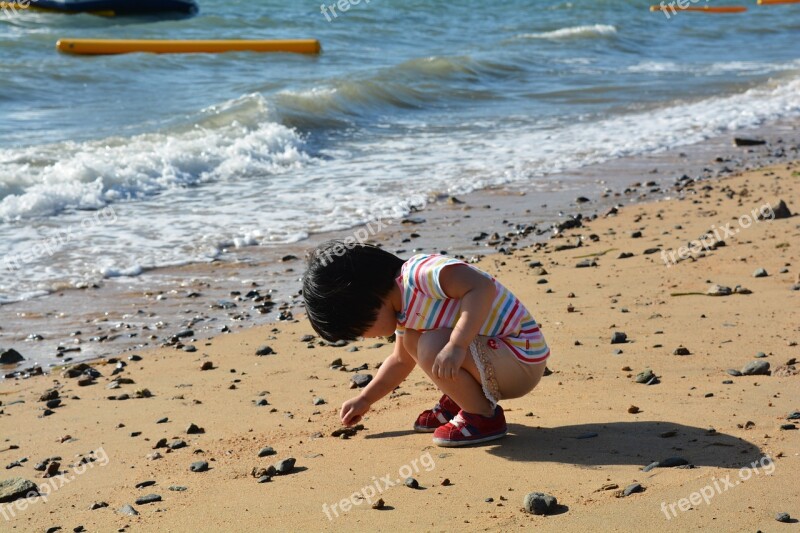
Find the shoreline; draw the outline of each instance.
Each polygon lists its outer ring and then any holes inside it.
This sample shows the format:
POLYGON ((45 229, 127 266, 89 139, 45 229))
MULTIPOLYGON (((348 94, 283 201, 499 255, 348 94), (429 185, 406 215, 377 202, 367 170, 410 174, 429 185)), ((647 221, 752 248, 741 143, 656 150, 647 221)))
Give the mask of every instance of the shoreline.
POLYGON ((797 159, 717 180, 684 182, 682 195, 660 201, 635 204, 563 232, 563 238, 481 257, 476 265, 501 279, 532 311, 553 351, 549 376, 527 397, 503 402, 511 435, 493 445, 452 450, 433 447, 429 435, 414 433, 409 427, 417 413, 433 404, 440 394, 417 368, 393 394, 374 405, 363 421, 364 427, 347 438, 337 437, 339 404, 356 393, 349 387, 353 373, 373 373, 390 347, 376 338, 338 347, 307 339, 312 330, 304 319, 267 324, 194 342, 195 353, 163 347, 137 351, 138 358, 118 357, 126 366, 114 376, 117 360, 99 360, 92 365, 101 375, 85 383, 54 373, 43 378, 0 381, 0 431, 5 439, 0 456, 10 465, 2 479, 20 477, 41 485, 47 480, 33 467, 47 458, 60 457, 58 471, 74 478, 46 497, 33 500, 6 525, 13 530, 84 527, 88 530, 185 531, 222 527, 235 531, 393 529, 449 530, 457 527, 496 530, 534 526, 546 531, 586 531, 600 523, 623 531, 632 523, 663 524, 666 529, 773 530, 778 512, 798 517, 795 475, 800 454, 798 420, 792 417, 800 390, 800 330, 795 320, 800 296, 800 215, 800 163, 797 159), (785 200, 794 217, 754 222, 713 249, 702 250, 668 268, 654 250, 671 251, 766 204, 785 200), (533 516, 521 510, 523 497, 532 490, 553 494, 563 507, 555 516, 533 516), (374 510, 365 502, 342 504, 380 479, 385 511, 374 510), (252 474, 291 457, 297 461, 288 472, 261 484, 252 474), (689 503, 715 480, 730 479, 734 487, 689 503), (749 289, 725 296, 703 296, 714 284, 749 289), (645 467, 677 456, 693 467, 645 467), (55 389, 62 403, 46 410, 40 396, 55 389), (396 482, 409 472, 422 486, 416 491, 396 482), (649 385, 636 381, 649 368, 659 380, 649 385), (610 344, 613 332, 626 333, 626 343, 610 344), (194 473, 189 466, 204 460, 209 470, 194 473), (638 483, 641 487, 619 498, 615 493, 638 483), (76 474, 81 460, 98 465, 76 474), (136 517, 119 512, 126 504, 135 507, 136 517), (345 370, 329 368, 334 359, 343 359, 345 370), (582 240, 580 248, 555 248, 582 240), (746 368, 756 375, 732 375, 746 368))
MULTIPOLYGON (((217 334, 224 326, 231 330, 267 323, 279 324, 281 313, 298 311, 297 278, 303 270, 303 252, 326 239, 352 236, 366 226, 362 225, 342 231, 314 235, 299 243, 269 247, 247 247, 227 251, 222 260, 149 270, 133 278, 109 278, 96 288, 68 289, 30 300, 2 305, 2 309, 12 316, 0 332, 0 344, 15 348, 35 364, 45 367, 76 361, 90 361, 112 354, 153 347, 179 331, 193 328, 202 337, 217 334), (241 298, 250 291, 259 291, 253 298, 241 298)), ((799 157, 800 134, 796 121, 786 121, 735 134, 769 140, 767 146, 733 147, 728 134, 676 150, 609 161, 573 171, 544 177, 535 185, 517 185, 479 190, 459 197, 451 204, 449 195, 442 195, 421 211, 409 213, 367 239, 384 245, 401 255, 418 250, 446 252, 467 258, 500 251, 511 245, 545 241, 551 234, 550 226, 576 216, 596 216, 617 205, 634 205, 679 194, 675 188, 680 175, 690 175, 698 180, 714 179, 742 169, 772 163, 783 158, 799 157), (589 201, 580 204, 574 200, 580 197, 589 201)), ((0 378, 14 369, 7 367, 0 372, 0 378)))

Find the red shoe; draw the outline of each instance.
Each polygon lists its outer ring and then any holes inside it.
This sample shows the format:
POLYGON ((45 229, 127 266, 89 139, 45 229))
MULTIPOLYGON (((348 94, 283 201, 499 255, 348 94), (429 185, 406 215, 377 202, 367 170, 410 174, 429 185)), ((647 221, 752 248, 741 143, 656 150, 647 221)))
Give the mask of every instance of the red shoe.
POLYGON ((451 421, 435 430, 433 440, 435 444, 445 447, 455 447, 487 442, 505 436, 508 430, 502 407, 497 404, 494 416, 489 417, 468 413, 461 410, 451 421))
POLYGON ((460 407, 448 395, 443 395, 433 409, 427 410, 419 415, 414 425, 414 431, 428 433, 433 432, 439 427, 447 423, 460 411, 460 407))

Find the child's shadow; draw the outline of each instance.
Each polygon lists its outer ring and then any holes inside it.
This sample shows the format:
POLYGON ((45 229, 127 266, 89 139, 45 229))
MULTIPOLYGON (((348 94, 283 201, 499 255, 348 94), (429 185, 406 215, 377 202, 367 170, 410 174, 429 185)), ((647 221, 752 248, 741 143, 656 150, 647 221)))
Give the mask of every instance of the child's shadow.
POLYGON ((491 454, 514 461, 557 462, 591 466, 598 465, 620 465, 633 464, 642 466, 671 457, 680 456, 697 466, 734 467, 739 468, 761 458, 761 452, 758 447, 740 438, 706 429, 659 421, 643 421, 639 422, 622 422, 596 423, 548 428, 509 424, 509 435, 486 451, 491 454))

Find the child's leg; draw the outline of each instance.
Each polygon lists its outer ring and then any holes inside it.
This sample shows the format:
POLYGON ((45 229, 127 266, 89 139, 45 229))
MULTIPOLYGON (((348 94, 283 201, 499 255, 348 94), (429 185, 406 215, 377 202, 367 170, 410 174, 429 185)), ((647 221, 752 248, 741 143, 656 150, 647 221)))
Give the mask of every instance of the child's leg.
POLYGON ((539 382, 544 372, 545 363, 529 365, 521 362, 504 343, 484 337, 478 336, 474 345, 481 368, 477 366, 471 348, 465 359, 461 370, 455 380, 443 379, 431 375, 431 367, 436 356, 449 340, 451 329, 440 329, 423 333, 407 330, 404 342, 406 348, 418 364, 442 391, 453 399, 467 412, 489 416, 493 413, 493 406, 486 396, 492 397, 495 402, 505 398, 518 398, 530 392, 539 382))
POLYGON ((411 330, 406 330, 403 341, 406 349, 417 362, 420 367, 442 391, 453 399, 464 411, 485 416, 491 416, 494 411, 494 407, 483 392, 480 380, 480 375, 472 360, 471 354, 467 353, 464 364, 454 379, 444 379, 433 375, 431 371, 435 358, 450 339, 450 329, 440 329, 421 333, 411 330), (474 373, 470 373, 468 363, 471 362, 474 373))

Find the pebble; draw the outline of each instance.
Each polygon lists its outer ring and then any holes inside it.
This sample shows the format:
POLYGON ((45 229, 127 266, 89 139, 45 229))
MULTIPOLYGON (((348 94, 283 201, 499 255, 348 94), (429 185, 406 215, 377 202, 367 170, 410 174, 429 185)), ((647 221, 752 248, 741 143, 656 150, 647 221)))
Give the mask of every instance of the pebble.
POLYGON ((205 461, 197 461, 199 462, 195 462, 190 465, 190 470, 197 473, 204 472, 208 470, 209 468, 209 464, 205 461))
POLYGON ((623 332, 614 332, 611 339, 611 344, 614 344, 627 343, 627 334, 623 332))
POLYGON ((134 516, 138 516, 139 514, 137 510, 130 505, 126 504, 117 511, 122 514, 134 516))
POLYGON ((749 363, 742 368, 741 373, 743 375, 769 375, 770 363, 766 361, 758 360, 754 360, 749 363))
POLYGON ((629 496, 634 493, 644 492, 645 488, 639 483, 633 483, 624 488, 621 492, 619 497, 625 497, 629 496))
POLYGON ((553 496, 545 493, 537 492, 532 492, 525 496, 523 504, 524 508, 528 513, 536 515, 548 515, 554 513, 557 507, 557 499, 553 496))
POLYGON ((139 489, 140 488, 144 488, 155 485, 157 481, 153 480, 148 480, 135 484, 135 488, 139 489))
POLYGON ((258 457, 261 458, 269 456, 274 455, 277 453, 272 447, 268 446, 261 448, 258 453, 258 457))
POLYGON ((201 366, 200 370, 203 371, 212 370, 214 367, 213 362, 209 361, 205 361, 201 366))
POLYGON ((763 352, 757 352, 754 357, 757 358, 765 358, 768 356, 763 352))
POLYGON ((790 523, 792 520, 789 514, 784 512, 783 513, 779 513, 775 515, 775 520, 782 523, 790 523))
POLYGON ((677 355, 682 356, 691 355, 690 351, 686 348, 682 346, 680 346, 674 350, 673 355, 677 355))
POLYGON ((0 364, 9 365, 18 363, 25 360, 25 359, 20 353, 13 349, 0 349, 0 364))
POLYGON ((796 411, 789 413, 787 416, 787 420, 800 420, 800 411, 796 411))
POLYGON ((197 351, 197 348, 193 345, 186 345, 182 347, 182 350, 189 353, 192 353, 197 351))
MULTIPOLYGON (((256 352, 256 356, 261 356, 274 355, 275 351, 269 346, 264 345, 258 348, 256 352)), ((313 341, 313 336, 312 339, 313 341)))
POLYGON ((406 478, 404 482, 405 486, 406 486, 413 489, 418 489, 419 487, 419 483, 415 478, 411 477, 407 478, 406 478))
POLYGON ((0 481, 0 503, 11 502, 23 497, 32 492, 38 494, 38 488, 36 484, 30 481, 20 477, 0 481))
POLYGON ((188 434, 203 434, 205 433, 205 429, 200 427, 193 423, 190 423, 186 430, 187 435, 188 434))
POLYGON ((759 268, 754 271, 753 276, 754 278, 758 278, 767 277, 768 275, 767 271, 763 268, 759 268))
POLYGON ((632 405, 628 408, 627 412, 630 414, 636 414, 640 413, 640 409, 638 406, 632 405))
POLYGON ((793 424, 782 424, 780 427, 781 430, 796 430, 799 428, 793 424))
POLYGON ((449 478, 442 479, 441 486, 450 486, 451 484, 451 480, 450 482, 449 478))
POLYGON ((186 442, 182 440, 176 440, 169 444, 169 448, 173 450, 175 450, 183 448, 187 446, 186 442))
POLYGON ((726 372, 727 373, 732 376, 737 377, 741 376, 742 374, 741 372, 735 369, 727 369, 726 372))
POLYGON ((731 295, 733 292, 731 288, 729 287, 718 285, 715 284, 709 288, 706 294, 713 296, 724 296, 731 295))
POLYGON ((296 458, 287 458, 275 464, 275 470, 278 475, 285 475, 290 473, 294 469, 296 462, 296 458))
POLYGON ((96 502, 92 504, 89 508, 89 510, 94 510, 108 507, 108 503, 106 502, 100 501, 102 502, 96 502))
POLYGON ((655 378, 655 375, 651 369, 646 369, 645 371, 641 372, 636 376, 635 381, 637 383, 644 384, 648 383, 655 378))
POLYGON ((162 501, 162 496, 155 494, 150 494, 143 496, 136 499, 135 502, 137 505, 141 505, 158 502, 162 501))
POLYGON ((576 268, 585 268, 594 267, 598 266, 597 261, 594 259, 585 259, 575 264, 576 268))
POLYGON ((383 499, 382 498, 373 503, 372 505, 372 509, 379 510, 383 510, 385 507, 385 503, 383 499))
POLYGON ((161 424, 166 423, 169 421, 168 417, 164 417, 156 421, 156 424, 161 424))
POLYGON ((351 378, 351 388, 362 388, 369 384, 374 377, 370 374, 354 374, 351 378))
POLYGON ((312 401, 313 405, 317 406, 326 404, 326 400, 320 397, 314 397, 312 401))
POLYGON ((188 490, 187 487, 183 486, 176 485, 172 485, 168 487, 168 490, 178 492, 182 492, 188 490))

